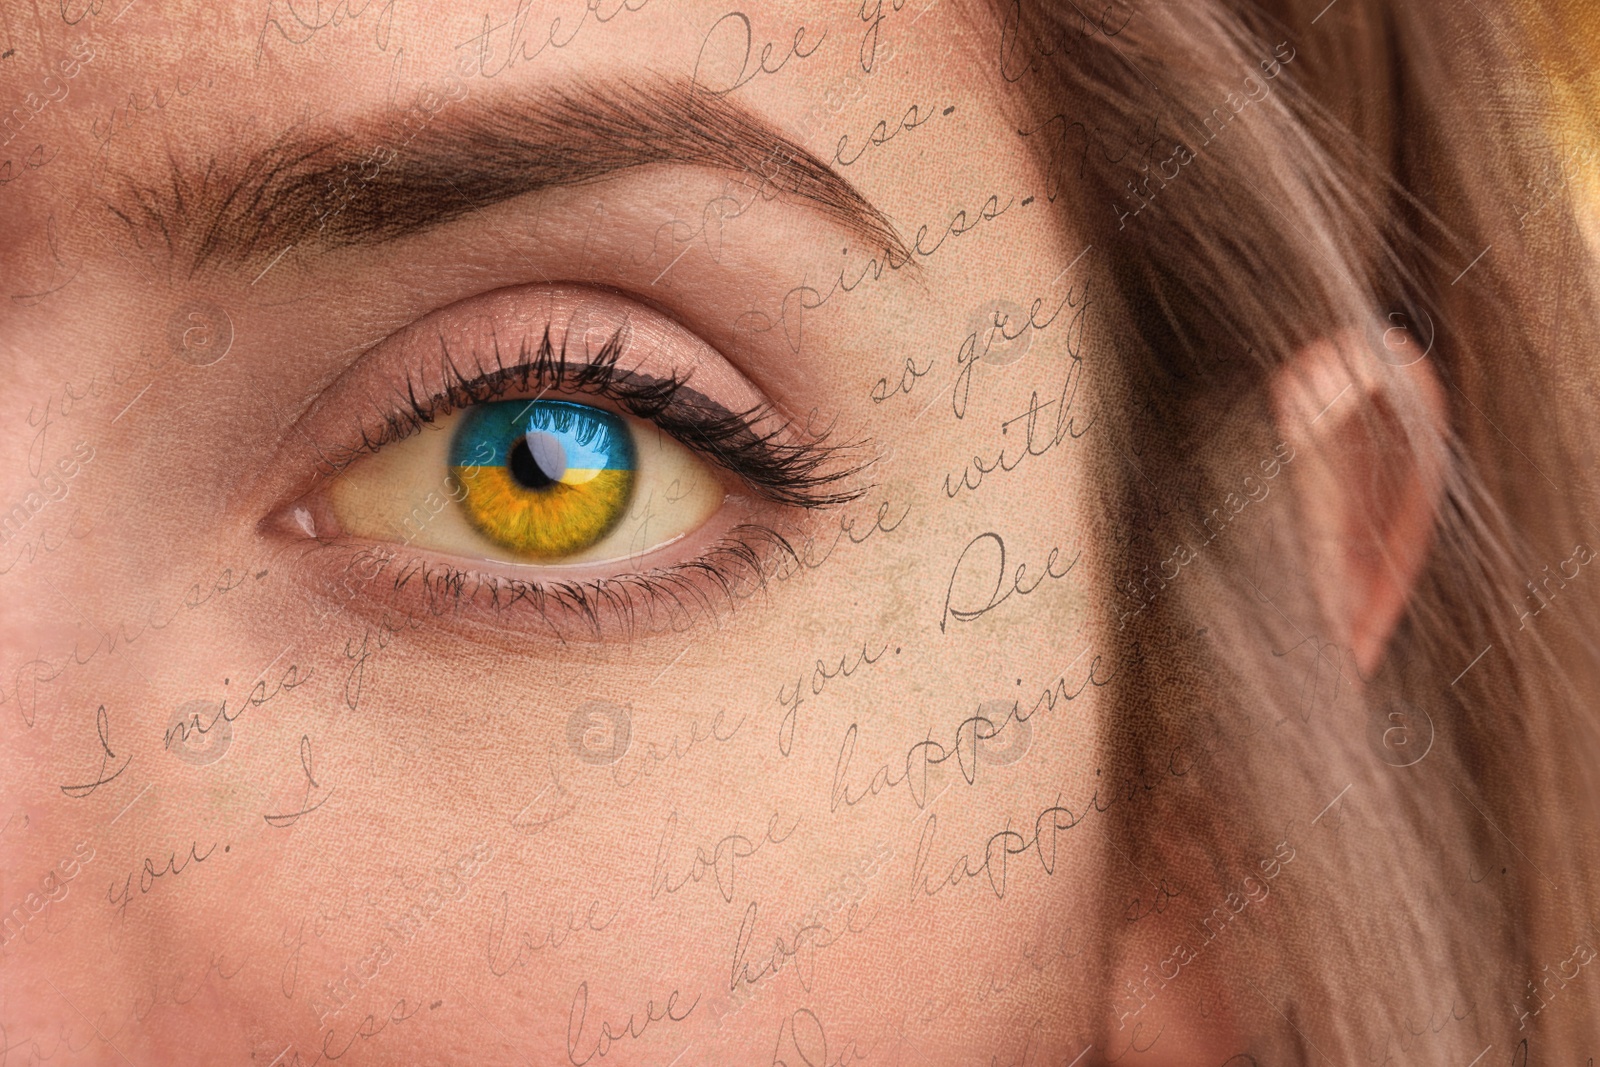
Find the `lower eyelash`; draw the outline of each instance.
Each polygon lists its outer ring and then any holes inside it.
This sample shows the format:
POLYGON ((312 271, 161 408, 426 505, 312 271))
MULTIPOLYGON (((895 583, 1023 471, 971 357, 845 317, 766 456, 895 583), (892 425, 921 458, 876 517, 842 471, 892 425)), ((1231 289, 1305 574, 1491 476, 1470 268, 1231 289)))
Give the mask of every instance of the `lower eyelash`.
POLYGON ((592 640, 614 635, 623 640, 645 634, 683 631, 708 616, 728 611, 763 591, 777 574, 800 560, 789 535, 757 522, 736 525, 689 561, 610 577, 580 580, 532 581, 478 572, 419 557, 407 558, 372 545, 361 545, 342 569, 346 576, 356 574, 364 588, 387 595, 366 598, 383 606, 435 618, 486 613, 493 619, 512 611, 526 611, 541 621, 549 635, 565 644, 576 625, 592 640))

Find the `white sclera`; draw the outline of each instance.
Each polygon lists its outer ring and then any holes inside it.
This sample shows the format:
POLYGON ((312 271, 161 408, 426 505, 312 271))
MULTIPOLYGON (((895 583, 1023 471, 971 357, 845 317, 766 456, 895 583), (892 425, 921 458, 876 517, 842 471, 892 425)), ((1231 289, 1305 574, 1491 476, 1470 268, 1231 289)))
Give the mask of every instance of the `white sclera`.
MULTIPOLYGON (((329 485, 326 498, 343 535, 520 567, 531 566, 485 536, 469 520, 459 500, 464 489, 450 467, 450 443, 463 412, 456 412, 356 463, 329 485)), ((649 423, 624 415, 635 449, 635 483, 626 514, 601 541, 566 560, 541 566, 633 560, 690 534, 712 518, 726 498, 724 483, 697 454, 649 423)), ((558 435, 533 430, 525 437, 534 461, 548 475, 574 485, 574 475, 593 476, 582 468, 568 469, 569 456, 558 435)))

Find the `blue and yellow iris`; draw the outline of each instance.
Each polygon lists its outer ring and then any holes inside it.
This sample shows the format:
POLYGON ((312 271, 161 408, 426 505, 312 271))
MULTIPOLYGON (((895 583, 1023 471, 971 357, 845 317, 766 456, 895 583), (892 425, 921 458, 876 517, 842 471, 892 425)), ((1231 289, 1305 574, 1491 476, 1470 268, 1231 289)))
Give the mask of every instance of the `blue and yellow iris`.
POLYGON ((563 401, 514 400, 478 404, 466 410, 452 442, 451 465, 464 490, 462 505, 473 526, 498 545, 528 560, 553 563, 590 547, 612 530, 625 513, 634 487, 636 456, 631 434, 621 417, 597 407, 563 401))

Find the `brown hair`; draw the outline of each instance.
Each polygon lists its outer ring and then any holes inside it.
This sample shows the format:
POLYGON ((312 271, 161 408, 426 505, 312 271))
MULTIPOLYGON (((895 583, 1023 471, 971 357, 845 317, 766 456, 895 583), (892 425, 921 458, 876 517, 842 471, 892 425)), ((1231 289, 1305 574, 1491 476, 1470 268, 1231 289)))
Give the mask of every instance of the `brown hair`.
MULTIPOLYGON (((1117 361, 1086 359, 1104 392, 1125 397, 1131 417, 1101 420, 1093 439, 1103 471, 1106 559, 1121 598, 1104 623, 1126 644, 1121 705, 1101 762, 1145 798, 1114 810, 1127 853, 1109 858, 1131 886, 1165 878, 1191 896, 1197 920, 1281 841, 1295 853, 1279 907, 1262 906, 1213 981, 1259 1062, 1381 1063, 1404 1054, 1431 1062, 1578 1063, 1600 1037, 1600 975, 1584 972, 1596 941, 1596 647, 1599 529, 1592 525, 1596 293, 1573 193, 1600 165, 1592 129, 1561 145, 1552 118, 1566 91, 1541 72, 1531 13, 1523 4, 1386 4, 1376 0, 1187 0, 1181 2, 1004 0, 994 6, 1001 72, 1029 101, 1018 132, 1049 168, 1048 197, 1085 236, 1114 284, 1094 294, 1117 361), (1317 338, 1359 337, 1344 358, 1378 361, 1362 415, 1377 458, 1433 455, 1447 472, 1430 557, 1377 672, 1356 685, 1349 651, 1336 646, 1307 576, 1318 560, 1293 512, 1317 504, 1289 487, 1301 476, 1270 403, 1271 376, 1317 338), (1389 366, 1430 359, 1449 397, 1449 427, 1441 434, 1389 366)), ((1138 959, 1106 959, 1107 979, 1138 971, 1138 959)))

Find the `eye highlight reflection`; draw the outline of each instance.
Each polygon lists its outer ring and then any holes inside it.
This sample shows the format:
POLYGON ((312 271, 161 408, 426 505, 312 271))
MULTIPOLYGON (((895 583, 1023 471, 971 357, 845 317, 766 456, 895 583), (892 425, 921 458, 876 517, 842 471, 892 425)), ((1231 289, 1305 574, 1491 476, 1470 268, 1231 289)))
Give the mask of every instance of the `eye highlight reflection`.
POLYGON ((533 562, 555 562, 592 546, 613 529, 626 512, 635 485, 635 451, 629 429, 620 417, 597 407, 563 401, 502 401, 477 405, 464 412, 452 446, 452 467, 464 490, 462 503, 473 526, 499 546, 533 562))

